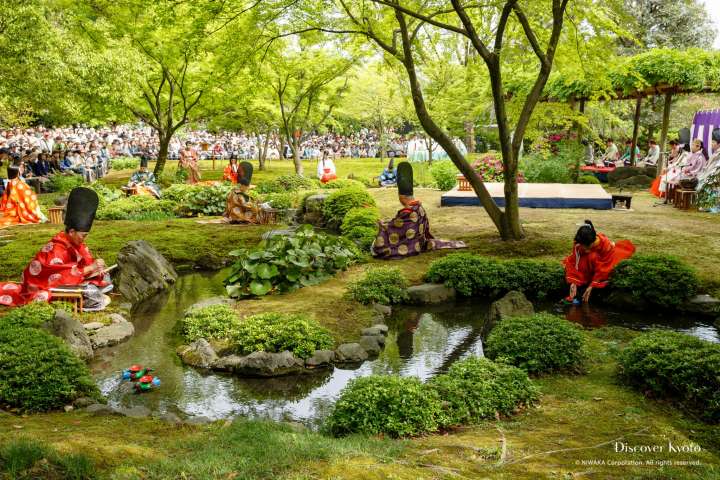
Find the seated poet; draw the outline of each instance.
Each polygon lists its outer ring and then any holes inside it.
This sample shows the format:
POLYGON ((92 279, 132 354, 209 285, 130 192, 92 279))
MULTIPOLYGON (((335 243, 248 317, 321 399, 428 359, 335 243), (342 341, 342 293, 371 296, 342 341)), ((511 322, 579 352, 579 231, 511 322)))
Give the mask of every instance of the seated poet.
POLYGON ((238 177, 239 167, 237 159, 233 154, 229 160, 229 164, 225 167, 223 177, 223 181, 228 181, 233 184, 238 184, 238 177))
MULTIPOLYGON (((632 140, 628 139, 625 143, 625 149, 622 156, 620 158, 619 162, 626 166, 632 166, 631 158, 632 146, 632 140)), ((634 158, 636 162, 640 156, 640 151, 638 146, 636 144, 635 149, 635 153, 634 158)))
POLYGON ((608 284, 610 275, 614 268, 619 262, 632 256, 635 251, 635 246, 628 240, 621 240, 617 242, 613 242, 604 235, 596 232, 591 220, 586 220, 576 233, 572 252, 564 261, 566 280, 570 287, 569 296, 565 299, 571 303, 578 294, 578 289, 585 289, 582 298, 583 302, 589 302, 593 289, 605 288, 608 284))
POLYGON ((321 182, 324 184, 336 179, 337 179, 336 170, 333 160, 330 157, 328 150, 324 150, 322 157, 318 162, 317 169, 317 175, 321 182))
POLYGON ((707 165, 698 177, 698 183, 697 187, 698 197, 698 205, 702 210, 713 213, 720 213, 720 129, 714 129, 712 133, 712 155, 707 165))
POLYGON ((638 162, 638 166, 656 166, 659 160, 660 156, 660 148, 654 139, 650 139, 648 143, 649 144, 648 148, 647 155, 638 162))
POLYGON ((681 170, 680 176, 676 179, 678 183, 692 185, 693 189, 697 185, 699 176, 704 169, 707 163, 707 159, 705 155, 703 142, 699 139, 696 139, 691 142, 690 154, 685 163, 685 165, 681 170))
POLYGON ((247 194, 253 174, 253 165, 245 161, 240 164, 238 172, 238 185, 230 191, 227 198, 226 209, 223 215, 223 219, 227 223, 235 224, 239 223, 246 224, 260 224, 263 213, 261 207, 256 204, 247 194))
POLYGON ((394 168, 394 160, 395 159, 391 158, 387 166, 379 176, 379 182, 380 186, 385 187, 393 186, 397 184, 397 169, 394 168))
POLYGON ((36 193, 33 190, 23 179, 24 164, 12 165, 7 168, 8 182, 4 189, 0 203, 0 228, 22 224, 37 224, 47 220, 40 210, 36 193))
POLYGON ((372 253, 375 258, 386 259, 400 259, 416 255, 426 251, 438 249, 452 249, 465 248, 465 243, 461 241, 451 241, 435 239, 431 233, 428 217, 420 201, 415 199, 413 195, 413 173, 412 166, 407 162, 401 162, 397 170, 397 180, 399 200, 403 207, 399 210, 394 218, 385 222, 379 222, 379 232, 372 246, 372 253))
POLYGON ((0 284, 0 305, 11 306, 19 306, 35 301, 50 301, 53 297, 53 289, 64 287, 80 287, 84 298, 86 311, 94 311, 104 309, 110 302, 110 298, 105 294, 113 288, 106 270, 105 262, 101 259, 94 259, 85 243, 86 238, 92 226, 99 201, 97 194, 91 189, 79 187, 72 190, 68 198, 65 220, 65 230, 55 235, 36 255, 23 272, 21 283, 4 282, 0 284))
POLYGON ((156 181, 154 173, 148 170, 148 158, 146 157, 141 158, 139 170, 133 173, 128 182, 127 186, 122 189, 134 195, 141 195, 152 196, 159 199, 161 196, 161 190, 156 181))
POLYGON ((614 142, 612 138, 606 139, 606 149, 604 154, 600 158, 600 166, 614 167, 618 159, 619 153, 618 149, 614 142))

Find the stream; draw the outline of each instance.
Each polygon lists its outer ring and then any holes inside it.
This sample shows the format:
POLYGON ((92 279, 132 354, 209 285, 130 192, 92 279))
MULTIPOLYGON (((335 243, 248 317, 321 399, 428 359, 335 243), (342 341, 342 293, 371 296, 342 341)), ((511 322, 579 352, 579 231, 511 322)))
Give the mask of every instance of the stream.
MULTIPOLYGON (((395 374, 418 377, 424 380, 446 370, 453 362, 471 355, 482 355, 482 337, 488 305, 467 301, 431 307, 397 307, 388 322, 389 330, 385 348, 378 357, 355 368, 345 366, 320 370, 311 374, 271 378, 240 378, 225 374, 202 371, 182 364, 175 352, 175 345, 181 343, 177 337, 176 324, 188 307, 206 298, 226 294, 222 282, 228 271, 209 273, 194 273, 182 275, 172 289, 146 302, 133 312, 132 320, 135 326, 135 335, 125 343, 97 351, 90 370, 110 405, 129 407, 141 405, 160 413, 170 412, 183 416, 203 416, 215 419, 242 416, 299 422, 312 426, 317 426, 329 412, 340 391, 351 379, 372 374, 395 374), (143 394, 132 393, 129 382, 121 382, 121 371, 136 363, 152 368, 162 383, 159 389, 143 394)), ((691 334, 710 341, 720 342, 718 330, 708 321, 691 317, 665 317, 576 307, 568 311, 557 311, 555 305, 540 305, 540 310, 566 314, 569 320, 591 327, 614 324, 642 330, 657 325, 691 334)))

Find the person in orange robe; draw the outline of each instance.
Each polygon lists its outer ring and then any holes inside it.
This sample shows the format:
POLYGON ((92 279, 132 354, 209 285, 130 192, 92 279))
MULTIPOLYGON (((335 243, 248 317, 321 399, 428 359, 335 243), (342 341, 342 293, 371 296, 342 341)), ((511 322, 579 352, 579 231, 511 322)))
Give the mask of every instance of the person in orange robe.
POLYGON ((22 283, 0 282, 0 306, 20 306, 35 301, 42 302, 50 301, 52 296, 51 289, 57 287, 86 285, 83 292, 86 302, 85 310, 101 310, 111 301, 105 294, 113 288, 109 278, 105 273, 106 268, 103 259, 94 259, 88 248, 84 242, 91 228, 99 202, 98 196, 93 190, 79 187, 72 190, 68 198, 67 209, 65 217, 65 230, 55 235, 34 257, 22 274, 22 283))
POLYGON ((223 177, 223 181, 228 181, 233 184, 238 184, 238 175, 239 169, 237 159, 233 156, 229 159, 229 164, 225 167, 223 177))
POLYGON ((621 261, 631 257, 635 251, 635 246, 628 240, 621 240, 617 242, 613 242, 604 235, 596 232, 591 220, 587 220, 578 230, 574 240, 573 251, 564 261, 566 280, 570 285, 570 291, 567 300, 572 302, 577 295, 579 288, 586 288, 582 298, 584 302, 589 302, 593 289, 606 287, 614 267, 621 261))
POLYGON ((39 208, 37 197, 34 191, 23 181, 22 176, 24 167, 21 163, 19 166, 9 166, 7 170, 9 182, 4 192, 0 201, 0 228, 21 224, 37 224, 44 220, 39 208))

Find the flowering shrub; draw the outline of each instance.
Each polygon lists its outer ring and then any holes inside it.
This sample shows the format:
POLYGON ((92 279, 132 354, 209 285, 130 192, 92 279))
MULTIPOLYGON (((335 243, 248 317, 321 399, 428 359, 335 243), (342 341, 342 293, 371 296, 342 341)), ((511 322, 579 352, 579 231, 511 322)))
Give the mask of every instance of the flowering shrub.
MULTIPOLYGON (((500 154, 489 152, 482 157, 474 162, 472 167, 483 182, 504 182, 504 168, 500 154)), ((522 184, 525 180, 522 172, 518 172, 517 181, 522 184)))

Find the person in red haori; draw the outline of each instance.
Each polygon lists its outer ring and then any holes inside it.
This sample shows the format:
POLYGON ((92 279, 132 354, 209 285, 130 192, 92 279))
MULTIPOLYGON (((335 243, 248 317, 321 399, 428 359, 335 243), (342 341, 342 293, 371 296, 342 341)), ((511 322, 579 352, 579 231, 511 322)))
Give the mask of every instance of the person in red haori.
POLYGON ((52 296, 51 289, 57 287, 84 286, 83 293, 86 311, 102 310, 111 300, 104 294, 112 290, 112 285, 105 271, 105 262, 101 259, 94 259, 88 248, 84 242, 92 226, 99 201, 97 194, 92 189, 76 188, 69 194, 65 219, 65 230, 55 235, 36 255, 23 272, 21 284, 9 282, 0 283, 0 306, 20 306, 35 301, 50 301, 52 296))
POLYGON ((582 298, 583 302, 589 302, 593 289, 606 287, 611 273, 616 265, 621 261, 631 257, 635 251, 635 246, 628 240, 621 240, 617 242, 613 242, 604 235, 596 232, 591 220, 585 220, 584 224, 578 229, 574 240, 573 251, 564 261, 566 280, 570 286, 570 292, 566 300, 573 301, 577 295, 579 288, 586 288, 582 298))

